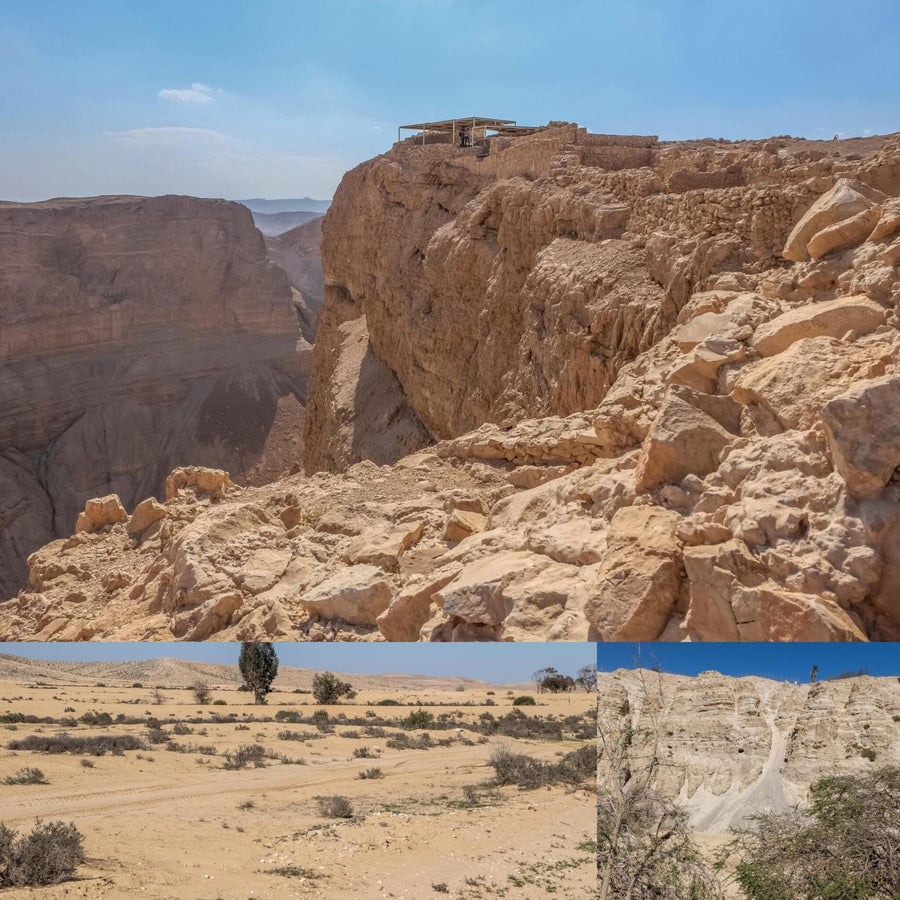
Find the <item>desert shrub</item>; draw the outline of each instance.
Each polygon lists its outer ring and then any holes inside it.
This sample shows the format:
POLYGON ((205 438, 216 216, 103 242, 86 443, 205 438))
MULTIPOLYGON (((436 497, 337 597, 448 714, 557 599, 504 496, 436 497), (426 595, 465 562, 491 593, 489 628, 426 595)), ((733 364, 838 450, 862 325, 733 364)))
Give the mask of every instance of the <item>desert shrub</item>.
POLYGON ((38 784, 46 784, 48 783, 44 774, 40 769, 33 767, 25 767, 17 772, 15 775, 7 776, 2 782, 7 785, 38 784))
POLYGON ((341 682, 332 672, 323 672, 314 676, 312 689, 314 698, 318 704, 329 705, 337 704, 343 696, 352 699, 357 695, 348 682, 341 682))
POLYGON ((166 731, 161 728, 149 728, 147 738, 151 744, 162 744, 171 741, 171 736, 166 731))
POLYGON ((568 753, 557 763, 552 768, 552 775, 555 780, 577 784, 588 779, 596 778, 597 766, 597 753, 595 744, 590 744, 568 753))
POLYGON ((221 699, 217 699, 212 702, 213 707, 214 706, 227 706, 227 702, 226 701, 221 699))
POLYGON ((83 757, 80 761, 81 766, 87 768, 93 768, 95 763, 91 760, 83 757))
POLYGON ((405 728, 410 729, 421 729, 434 727, 434 717, 432 713, 427 710, 421 708, 412 712, 399 723, 405 728))
POLYGON ((266 751, 263 746, 257 744, 255 745, 242 745, 237 750, 227 752, 223 764, 223 768, 232 770, 241 769, 251 765, 259 768, 265 766, 266 751))
POLYGON ((353 752, 353 758, 371 758, 375 755, 368 748, 364 746, 360 746, 355 748, 353 752))
POLYGON ((67 825, 59 821, 44 824, 38 821, 30 835, 18 837, 16 832, 4 825, 0 825, 0 887, 34 885, 46 885, 60 883, 70 878, 79 864, 84 861, 83 836, 72 823, 67 825))
POLYGON ((378 701, 372 705, 379 706, 399 706, 403 705, 398 701, 393 699, 385 699, 378 701))
POLYGON ((112 718, 111 714, 104 712, 98 713, 94 711, 88 711, 81 716, 79 721, 88 726, 107 726, 112 724, 112 718))
POLYGON ((534 697, 527 695, 517 696, 513 701, 513 706, 533 706, 537 704, 534 697))
POLYGON ((182 736, 193 733, 193 729, 189 726, 183 723, 178 722, 174 725, 172 729, 173 733, 177 735, 182 736))
POLYGON ((499 747, 494 749, 490 757, 489 763, 495 771, 495 780, 498 785, 515 785, 529 789, 539 787, 547 783, 547 766, 541 761, 523 754, 517 754, 505 747, 499 747))
POLYGON ((120 753, 126 750, 141 750, 146 749, 142 741, 133 735, 71 736, 64 733, 57 736, 31 735, 23 739, 9 742, 8 748, 14 750, 23 750, 53 754, 66 753, 99 756, 107 752, 120 753))
POLYGON ((132 684, 132 688, 140 689, 143 688, 143 684, 140 682, 135 682, 132 684))
POLYGON ((320 738, 321 734, 314 732, 302 732, 286 730, 278 731, 277 737, 282 740, 299 741, 303 742, 320 738))
POLYGON ((302 722, 303 718, 302 714, 295 710, 285 709, 277 711, 274 717, 275 721, 293 724, 298 724, 302 722))
POLYGON ((330 796, 326 797, 316 797, 319 814, 331 818, 352 818, 353 814, 352 805, 348 798, 340 796, 330 796))
POLYGON ((386 743, 389 748, 398 749, 428 749, 432 744, 430 736, 427 732, 415 737, 411 736, 401 732, 387 739, 386 743))
POLYGON ((208 685, 202 681, 198 681, 193 684, 191 689, 195 700, 198 705, 208 705, 211 699, 211 692, 208 685))
POLYGON ((358 777, 361 779, 379 779, 384 777, 381 768, 373 767, 366 770, 360 771, 358 777))

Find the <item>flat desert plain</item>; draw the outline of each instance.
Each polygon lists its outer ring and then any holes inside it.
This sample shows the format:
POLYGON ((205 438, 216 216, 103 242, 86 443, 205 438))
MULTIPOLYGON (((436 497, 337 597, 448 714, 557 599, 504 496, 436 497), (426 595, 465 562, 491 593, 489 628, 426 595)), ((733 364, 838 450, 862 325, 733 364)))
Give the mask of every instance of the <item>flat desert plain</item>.
POLYGON ((594 777, 563 777, 530 789, 498 783, 490 757, 501 747, 546 763, 538 772, 567 772, 565 756, 595 743, 595 694, 538 695, 524 685, 500 686, 464 680, 394 676, 341 676, 359 691, 354 700, 322 708, 309 693, 313 672, 283 669, 265 706, 253 705, 252 695, 237 690, 237 668, 165 661, 133 665, 131 670, 41 664, 40 671, 5 657, 0 666, 0 822, 27 834, 36 820, 73 822, 84 836, 86 859, 70 881, 54 886, 0 890, 0 898, 190 898, 196 900, 317 897, 338 898, 480 898, 593 897, 596 891, 594 777), (9 747, 33 735, 42 738, 126 735, 139 739, 141 747, 122 751, 59 753, 9 747), (1 784, 28 766, 41 769, 47 784, 1 784), (211 703, 200 706, 188 687, 200 674, 211 687, 211 703), (401 721, 421 709, 435 718, 424 727, 402 726, 401 721), (241 746, 263 757, 237 768, 241 746), (538 705, 513 707, 514 697, 531 693, 538 705), (351 809, 327 809, 332 797, 345 798, 351 809), (16 723, 17 714, 47 720, 16 723))

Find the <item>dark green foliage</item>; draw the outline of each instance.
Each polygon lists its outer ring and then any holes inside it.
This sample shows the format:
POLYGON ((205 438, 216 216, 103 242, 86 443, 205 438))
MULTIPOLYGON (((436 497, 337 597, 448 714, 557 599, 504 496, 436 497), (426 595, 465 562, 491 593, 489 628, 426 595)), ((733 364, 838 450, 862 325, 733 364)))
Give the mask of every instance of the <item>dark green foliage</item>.
POLYGON ((513 706, 533 706, 537 704, 535 700, 532 696, 526 695, 516 697, 513 701, 513 706))
POLYGON ((432 713, 422 708, 412 712, 404 719, 400 723, 402 727, 409 729, 419 729, 430 728, 434 726, 434 717, 432 713))
POLYGON ((740 854, 742 859, 736 868, 736 880, 749 900, 896 900, 900 895, 900 791, 900 767, 887 767, 873 773, 824 777, 810 789, 810 803, 807 809, 757 815, 726 852, 740 854))
POLYGON ((239 660, 239 668, 245 684, 253 691, 256 704, 264 704, 278 670, 278 661, 272 642, 243 642, 239 660))
POLYGON ((579 784, 596 776, 596 748, 590 744, 567 754, 557 763, 547 763, 529 756, 515 753, 504 747, 495 748, 490 758, 490 765, 495 769, 495 781, 499 786, 515 784, 524 789, 532 789, 551 784, 579 784))
POLYGON ((343 696, 352 699, 357 695, 349 683, 340 681, 332 672, 323 672, 314 676, 312 689, 314 698, 318 704, 329 705, 337 704, 343 696))
POLYGON ((0 825, 0 887, 34 885, 48 885, 62 882, 70 878, 79 864, 84 862, 83 837, 72 823, 67 825, 60 821, 44 824, 38 821, 30 835, 18 837, 16 832, 4 825, 0 825))

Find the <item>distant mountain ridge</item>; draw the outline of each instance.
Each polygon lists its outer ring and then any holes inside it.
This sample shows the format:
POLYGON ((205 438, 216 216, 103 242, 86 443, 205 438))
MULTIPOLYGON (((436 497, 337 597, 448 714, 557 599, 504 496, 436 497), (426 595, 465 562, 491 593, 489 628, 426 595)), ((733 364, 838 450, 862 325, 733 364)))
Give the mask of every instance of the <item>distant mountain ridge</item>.
POLYGON ((235 201, 248 207, 253 213, 272 214, 284 212, 296 212, 300 211, 324 214, 331 204, 331 200, 319 200, 306 197, 290 199, 274 199, 254 198, 235 201))
POLYGON ((322 218, 322 214, 309 211, 290 211, 274 213, 262 213, 250 210, 254 223, 261 233, 268 237, 279 235, 305 224, 310 221, 322 218))

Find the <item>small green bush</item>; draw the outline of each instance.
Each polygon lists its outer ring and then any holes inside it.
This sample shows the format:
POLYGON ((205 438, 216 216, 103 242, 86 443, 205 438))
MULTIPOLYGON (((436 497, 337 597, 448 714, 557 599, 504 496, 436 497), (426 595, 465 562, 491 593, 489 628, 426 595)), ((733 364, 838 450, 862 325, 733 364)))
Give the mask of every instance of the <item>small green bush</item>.
POLYGON ((358 777, 363 780, 368 779, 379 779, 384 777, 381 768, 375 767, 360 771, 358 777))
POLYGON ((429 711, 421 708, 412 712, 404 719, 400 723, 404 728, 411 729, 421 729, 434 727, 434 715, 429 711))
POLYGON ((517 696, 513 701, 513 706, 533 706, 537 704, 534 697, 527 695, 517 696))
POLYGON ((258 745, 243 745, 234 751, 230 751, 226 753, 223 768, 231 770, 235 770, 244 768, 250 765, 260 768, 265 766, 266 751, 264 746, 258 745))

